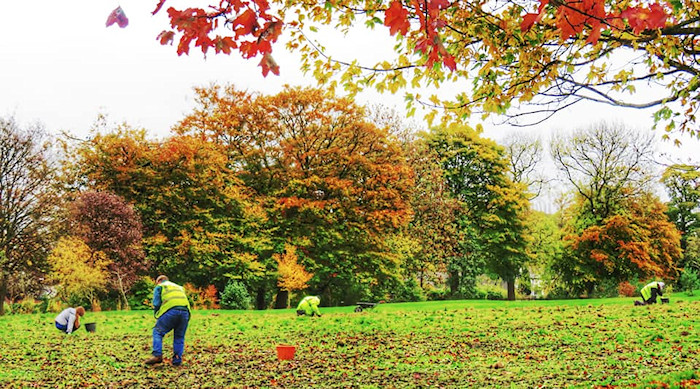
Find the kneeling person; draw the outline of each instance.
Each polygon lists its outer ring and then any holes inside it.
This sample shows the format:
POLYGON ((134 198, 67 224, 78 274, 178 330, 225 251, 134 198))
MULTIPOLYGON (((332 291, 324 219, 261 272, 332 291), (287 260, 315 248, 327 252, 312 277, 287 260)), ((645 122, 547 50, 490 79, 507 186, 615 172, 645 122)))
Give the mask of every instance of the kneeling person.
POLYGON ((318 307, 320 303, 320 298, 316 296, 307 296, 299 303, 297 307, 297 312, 296 310, 298 316, 305 315, 313 316, 316 315, 320 317, 321 315, 318 307))
POLYGON ((657 302, 657 296, 663 296, 663 290, 665 286, 665 282, 656 282, 656 281, 648 284, 640 290, 643 300, 643 302, 635 301, 635 305, 644 305, 653 304, 657 302))
POLYGON ((80 327, 80 317, 84 316, 86 310, 81 306, 74 308, 67 308, 62 311, 55 319, 55 324, 56 328, 68 334, 69 334, 76 330, 80 327))

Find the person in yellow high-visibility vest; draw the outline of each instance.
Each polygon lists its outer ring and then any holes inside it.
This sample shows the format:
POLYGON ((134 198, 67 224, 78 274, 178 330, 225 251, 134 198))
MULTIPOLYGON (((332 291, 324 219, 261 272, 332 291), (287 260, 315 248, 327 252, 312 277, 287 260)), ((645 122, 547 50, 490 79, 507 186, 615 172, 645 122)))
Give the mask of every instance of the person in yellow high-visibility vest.
POLYGON ((153 329, 152 350, 152 357, 145 361, 145 364, 151 365, 163 362, 162 353, 162 342, 163 338, 168 332, 173 331, 173 357, 171 363, 175 366, 179 366, 182 362, 182 357, 184 350, 185 335, 188 325, 190 317, 190 305, 183 287, 174 283, 169 281, 167 276, 161 274, 156 280, 156 287, 154 288, 153 297, 154 315, 157 320, 153 329))
POLYGON ((665 282, 659 282, 655 281, 648 284, 642 288, 640 292, 642 296, 643 302, 635 301, 635 305, 642 305, 653 304, 657 302, 657 296, 663 296, 663 290, 665 286, 665 282))
POLYGON ((307 296, 302 299, 298 305, 296 311, 298 316, 305 315, 313 316, 316 315, 322 317, 318 307, 320 303, 320 298, 316 296, 307 296))

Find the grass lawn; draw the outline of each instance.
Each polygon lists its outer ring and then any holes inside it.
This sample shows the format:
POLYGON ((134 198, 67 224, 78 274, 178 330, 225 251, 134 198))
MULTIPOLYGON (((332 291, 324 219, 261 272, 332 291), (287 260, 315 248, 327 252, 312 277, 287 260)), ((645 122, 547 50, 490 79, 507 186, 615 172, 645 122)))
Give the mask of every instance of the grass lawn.
MULTIPOLYGON (((355 314, 352 307, 322 308, 323 318, 296 317, 293 310, 261 311, 195 311, 190 322, 183 365, 179 368, 164 364, 146 368, 142 363, 150 354, 152 314, 146 311, 87 313, 82 322, 97 322, 97 333, 88 333, 82 328, 70 337, 53 328, 53 314, 7 316, 0 318, 0 387, 160 387, 183 388, 213 387, 290 388, 439 388, 491 387, 518 388, 603 387, 700 387, 700 296, 686 297, 680 294, 671 296, 671 304, 635 307, 631 298, 582 300, 494 302, 490 301, 445 301, 418 303, 382 304, 374 309, 355 314), (277 360, 275 346, 282 343, 297 345, 296 357, 290 361, 277 360)), ((172 353, 172 334, 164 340, 164 357, 172 353)))

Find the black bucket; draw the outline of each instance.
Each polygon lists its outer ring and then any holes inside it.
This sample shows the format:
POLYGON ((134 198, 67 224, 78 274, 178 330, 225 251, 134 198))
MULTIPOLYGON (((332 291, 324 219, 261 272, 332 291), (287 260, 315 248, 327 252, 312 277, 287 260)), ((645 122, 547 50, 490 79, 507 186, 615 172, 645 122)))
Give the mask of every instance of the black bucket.
POLYGON ((670 301, 670 299, 668 298, 661 298, 661 303, 664 304, 668 304, 670 301))
POLYGON ((87 331, 88 332, 94 333, 96 330, 96 323, 92 322, 94 323, 87 323, 85 324, 85 328, 87 331))

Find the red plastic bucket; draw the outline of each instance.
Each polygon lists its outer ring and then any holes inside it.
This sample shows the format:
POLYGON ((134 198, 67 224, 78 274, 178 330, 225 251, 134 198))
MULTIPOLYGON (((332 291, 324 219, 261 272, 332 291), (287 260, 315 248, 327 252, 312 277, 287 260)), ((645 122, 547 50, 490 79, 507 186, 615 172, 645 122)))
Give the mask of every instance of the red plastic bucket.
POLYGON ((278 359, 281 360, 290 360, 294 358, 295 352, 295 346, 289 345, 279 345, 276 347, 278 359))

